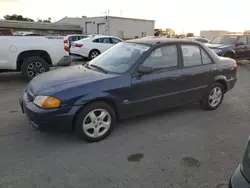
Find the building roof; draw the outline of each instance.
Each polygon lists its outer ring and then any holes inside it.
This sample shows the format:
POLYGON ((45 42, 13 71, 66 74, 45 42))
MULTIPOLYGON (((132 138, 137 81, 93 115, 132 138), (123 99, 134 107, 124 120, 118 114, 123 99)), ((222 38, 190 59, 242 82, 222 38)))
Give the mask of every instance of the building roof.
POLYGON ((132 20, 145 21, 150 21, 155 22, 155 20, 143 19, 137 18, 133 18, 121 17, 109 16, 109 18, 120 19, 132 20))
MULTIPOLYGON (((83 18, 75 17, 76 18, 72 17, 65 17, 55 23, 68 23, 76 25, 82 25, 84 22, 84 20, 93 19, 103 18, 107 16, 98 16, 96 17, 81 17, 83 18)), ((109 18, 118 19, 134 20, 139 21, 148 21, 155 22, 155 20, 140 19, 136 18, 130 18, 122 17, 108 16, 109 18)))
POLYGON ((50 23, 32 22, 20 21, 4 20, 0 20, 0 27, 3 28, 21 29, 28 29, 32 30, 33 29, 46 30, 50 30, 75 31, 80 31, 82 30, 80 26, 78 25, 64 24, 54 23, 50 23))
POLYGON ((85 17, 65 17, 60 20, 55 23, 65 24, 80 25, 84 24, 83 23, 84 18, 87 18, 85 17))

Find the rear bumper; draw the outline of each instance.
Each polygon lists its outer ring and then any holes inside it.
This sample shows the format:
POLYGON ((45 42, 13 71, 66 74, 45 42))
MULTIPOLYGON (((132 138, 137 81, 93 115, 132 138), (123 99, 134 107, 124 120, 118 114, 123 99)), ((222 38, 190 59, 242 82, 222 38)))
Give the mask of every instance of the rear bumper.
POLYGON ((72 61, 71 57, 69 56, 65 56, 58 62, 58 66, 70 66, 72 61))
POLYGON ((235 85, 237 81, 237 77, 227 80, 227 91, 231 90, 235 85))
POLYGON ((72 131, 74 118, 76 113, 80 107, 81 106, 75 106, 63 107, 55 109, 42 109, 37 106, 32 102, 28 101, 27 93, 24 93, 23 97, 19 99, 19 102, 22 109, 23 113, 25 113, 28 119, 32 126, 38 129, 43 130, 48 130, 53 129, 65 131, 72 131))
POLYGON ((239 166, 233 174, 232 176, 229 184, 229 188, 250 188, 250 184, 249 183, 244 177, 241 171, 240 166, 239 166))

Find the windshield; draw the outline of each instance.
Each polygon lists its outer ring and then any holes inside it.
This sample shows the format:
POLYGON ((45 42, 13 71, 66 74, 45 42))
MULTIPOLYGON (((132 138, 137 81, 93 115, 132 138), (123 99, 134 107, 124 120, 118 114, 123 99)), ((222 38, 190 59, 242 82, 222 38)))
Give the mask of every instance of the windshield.
POLYGON ((209 43, 213 44, 235 44, 238 37, 239 36, 229 35, 225 35, 223 36, 219 36, 214 39, 209 43))
POLYGON ((127 71, 139 58, 142 54, 149 50, 150 46, 148 45, 132 43, 123 43, 123 42, 117 44, 97 57, 91 61, 89 62, 89 66, 93 66, 98 67, 107 72, 119 73, 123 73, 127 71))

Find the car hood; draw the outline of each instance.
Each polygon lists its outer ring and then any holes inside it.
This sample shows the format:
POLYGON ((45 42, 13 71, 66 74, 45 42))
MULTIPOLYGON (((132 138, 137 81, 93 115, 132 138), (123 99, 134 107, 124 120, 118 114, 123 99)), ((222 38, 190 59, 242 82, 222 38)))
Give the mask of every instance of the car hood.
POLYGON ((44 73, 36 77, 32 80, 30 82, 28 85, 27 90, 33 95, 48 93, 55 93, 59 91, 79 86, 81 86, 88 83, 95 82, 99 80, 103 80, 112 77, 116 76, 112 74, 106 74, 88 69, 81 65, 76 65, 78 66, 74 66, 63 68, 62 68, 44 73))
POLYGON ((235 46, 233 45, 220 44, 216 44, 206 43, 205 45, 210 48, 221 48, 219 49, 223 48, 227 48, 235 46))

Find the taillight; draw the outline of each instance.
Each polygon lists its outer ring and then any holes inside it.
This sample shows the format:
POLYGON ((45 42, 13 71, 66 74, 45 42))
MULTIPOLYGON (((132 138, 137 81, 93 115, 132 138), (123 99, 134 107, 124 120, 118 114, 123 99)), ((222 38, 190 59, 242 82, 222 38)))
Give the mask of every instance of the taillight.
POLYGON ((84 45, 82 44, 74 43, 73 45, 76 47, 80 48, 84 45))
POLYGON ((69 46, 69 40, 64 40, 64 47, 65 51, 69 52, 70 50, 70 46, 69 48, 70 44, 69 46))
POLYGON ((236 62, 236 72, 238 72, 238 66, 236 62))

